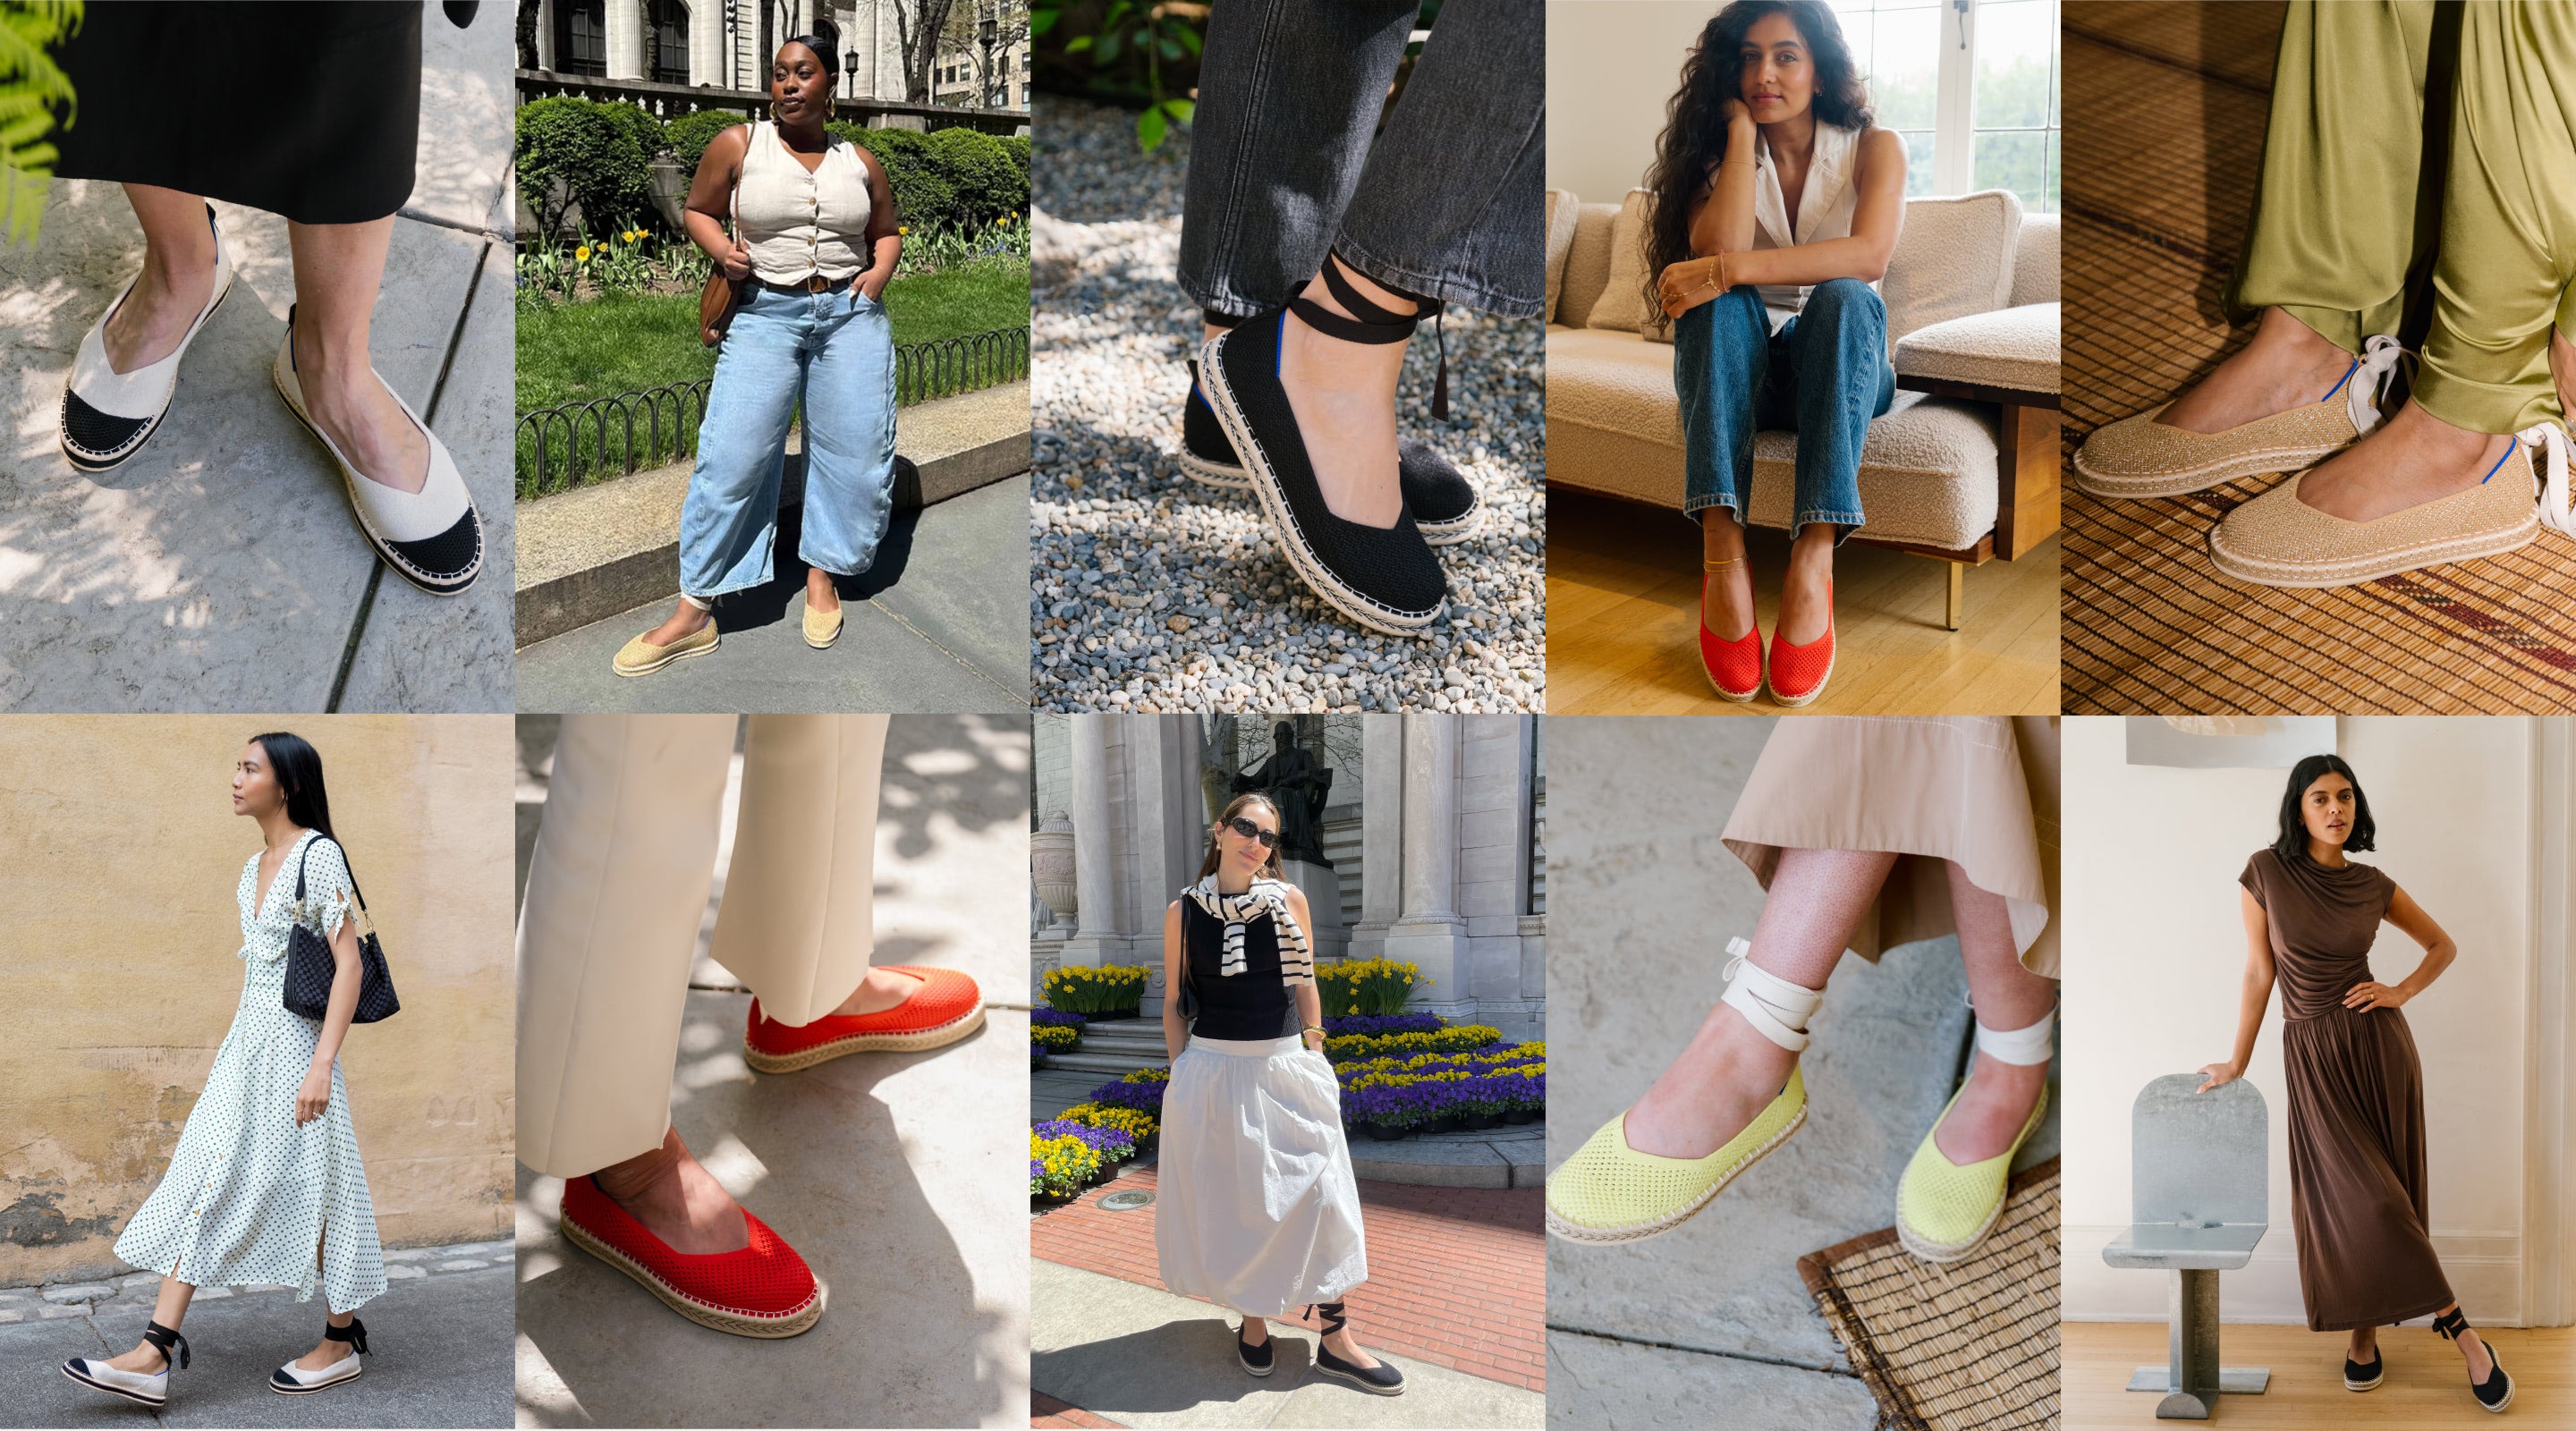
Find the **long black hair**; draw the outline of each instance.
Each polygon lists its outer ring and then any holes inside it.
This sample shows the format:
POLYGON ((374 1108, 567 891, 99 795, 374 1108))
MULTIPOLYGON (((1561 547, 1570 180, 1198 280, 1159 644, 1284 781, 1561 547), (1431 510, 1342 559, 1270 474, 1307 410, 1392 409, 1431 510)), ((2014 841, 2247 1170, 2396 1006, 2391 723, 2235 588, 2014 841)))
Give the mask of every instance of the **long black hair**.
POLYGON ((1735 0, 1709 21, 1683 63, 1679 85, 1667 105, 1667 122, 1657 142, 1656 157, 1642 185, 1655 196, 1647 236, 1644 286, 1649 315, 1661 313, 1657 282, 1664 268, 1692 257, 1689 240, 1690 207, 1724 153, 1728 130, 1724 102, 1741 98, 1742 49, 1748 30, 1765 15, 1786 14, 1804 39, 1817 76, 1812 108, 1818 120, 1846 128, 1863 129, 1873 121, 1868 96, 1834 12, 1820 0, 1735 0))
POLYGON ((2355 813, 2349 834, 2343 846, 2346 851, 2368 851, 2374 849, 2375 823, 2365 794, 2352 768, 2338 755, 2327 753, 2307 756, 2292 767, 2279 810, 2279 834, 2273 846, 2276 856, 2286 861, 2294 854, 2305 856, 2308 849, 2308 837, 2301 811, 2304 794, 2310 786, 2326 774, 2339 774, 2350 782, 2354 793, 2355 813))
POLYGON ((313 829, 337 842, 337 836, 331 825, 322 762, 317 750, 300 736, 287 732, 269 732, 252 737, 253 742, 260 745, 284 794, 287 818, 298 826, 313 829))

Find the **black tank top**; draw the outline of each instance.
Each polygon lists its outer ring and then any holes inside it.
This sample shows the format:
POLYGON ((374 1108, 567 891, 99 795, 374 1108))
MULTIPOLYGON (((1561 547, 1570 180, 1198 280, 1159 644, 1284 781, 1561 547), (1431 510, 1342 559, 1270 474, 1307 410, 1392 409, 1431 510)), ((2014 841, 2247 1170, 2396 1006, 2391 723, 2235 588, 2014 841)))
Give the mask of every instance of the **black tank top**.
POLYGON ((1266 1040, 1294 1036, 1300 1031, 1292 999, 1282 981, 1275 922, 1267 913, 1244 925, 1245 970, 1231 977, 1221 973, 1225 924, 1186 895, 1181 898, 1185 966, 1200 1007, 1192 1036, 1232 1040, 1266 1040))

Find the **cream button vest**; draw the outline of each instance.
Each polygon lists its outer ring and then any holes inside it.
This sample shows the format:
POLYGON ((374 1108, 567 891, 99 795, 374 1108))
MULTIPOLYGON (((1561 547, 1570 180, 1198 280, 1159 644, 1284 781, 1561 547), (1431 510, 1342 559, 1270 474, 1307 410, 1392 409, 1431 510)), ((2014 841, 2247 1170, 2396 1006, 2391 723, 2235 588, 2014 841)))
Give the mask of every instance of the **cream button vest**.
MULTIPOLYGON (((1794 233, 1766 137, 1757 128, 1754 249, 1783 248, 1851 235, 1856 206, 1856 169, 1861 131, 1818 121, 1815 127, 1814 152, 1806 173, 1794 233)), ((1773 318, 1801 309, 1810 288, 1797 285, 1764 285, 1758 290, 1767 309, 1775 310, 1773 318)))
POLYGON ((816 170, 809 172, 784 145, 771 121, 753 125, 734 198, 741 241, 749 251, 755 276, 767 282, 789 284, 818 275, 836 281, 866 269, 872 260, 865 234, 872 211, 867 166, 848 142, 833 141, 816 170))

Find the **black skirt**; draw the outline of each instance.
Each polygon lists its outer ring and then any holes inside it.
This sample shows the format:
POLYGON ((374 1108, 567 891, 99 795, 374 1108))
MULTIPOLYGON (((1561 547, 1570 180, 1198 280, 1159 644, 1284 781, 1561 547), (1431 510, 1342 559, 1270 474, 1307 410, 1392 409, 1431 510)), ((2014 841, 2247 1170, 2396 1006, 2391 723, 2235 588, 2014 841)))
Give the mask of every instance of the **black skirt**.
POLYGON ((155 0, 87 5, 81 28, 54 51, 76 93, 77 105, 56 133, 58 176, 150 185, 237 203, 312 225, 366 222, 394 214, 413 189, 420 106, 422 6, 418 3, 161 3, 155 0))

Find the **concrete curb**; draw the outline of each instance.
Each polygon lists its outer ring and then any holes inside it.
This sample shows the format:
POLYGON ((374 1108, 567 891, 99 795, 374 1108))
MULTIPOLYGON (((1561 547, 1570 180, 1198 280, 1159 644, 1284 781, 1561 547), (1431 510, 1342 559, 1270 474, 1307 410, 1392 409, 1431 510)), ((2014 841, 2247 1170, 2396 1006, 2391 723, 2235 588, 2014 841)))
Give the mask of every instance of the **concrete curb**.
MULTIPOLYGON (((516 645, 523 648, 674 594, 679 590, 677 530, 693 463, 683 462, 516 504, 516 645)), ((904 408, 899 416, 895 505, 899 510, 924 507, 1025 472, 1031 463, 1030 385, 1026 380, 904 408)), ((790 450, 780 495, 782 511, 803 501, 804 467, 800 440, 790 450)))

